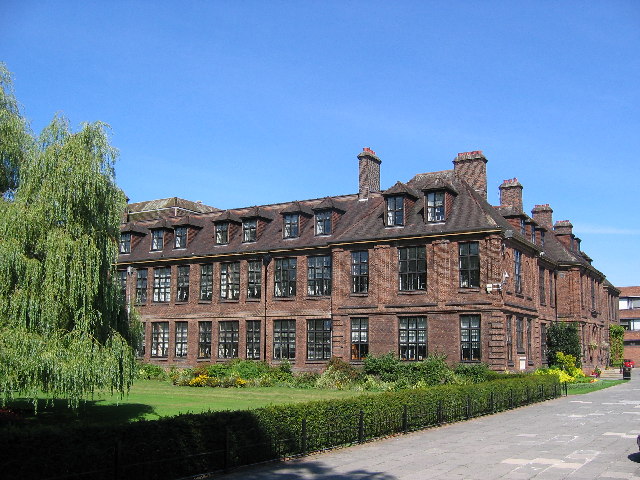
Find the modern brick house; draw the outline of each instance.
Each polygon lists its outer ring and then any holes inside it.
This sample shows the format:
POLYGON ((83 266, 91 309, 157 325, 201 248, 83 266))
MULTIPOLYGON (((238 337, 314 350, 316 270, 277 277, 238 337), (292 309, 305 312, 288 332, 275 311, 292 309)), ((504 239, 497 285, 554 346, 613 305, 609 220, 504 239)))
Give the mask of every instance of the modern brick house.
POLYGON ((580 322, 585 366, 604 365, 608 358, 608 323, 618 321, 618 292, 582 251, 569 221, 553 222, 550 205, 536 205, 530 217, 523 211, 522 186, 515 178, 500 185, 501 206, 493 207, 487 202, 486 157, 479 151, 457 154, 451 170, 419 174, 382 191, 380 187, 380 159, 367 147, 359 155, 359 192, 354 194, 278 204, 223 210, 176 198, 130 204, 123 223, 118 266, 126 298, 137 305, 145 325, 145 346, 140 356, 153 363, 189 366, 235 358, 265 360, 274 364, 288 359, 296 370, 321 370, 332 355, 358 364, 365 355, 392 352, 407 361, 417 361, 434 352, 445 353, 450 362, 487 362, 494 370, 526 370, 545 364, 546 330, 553 320, 580 322))

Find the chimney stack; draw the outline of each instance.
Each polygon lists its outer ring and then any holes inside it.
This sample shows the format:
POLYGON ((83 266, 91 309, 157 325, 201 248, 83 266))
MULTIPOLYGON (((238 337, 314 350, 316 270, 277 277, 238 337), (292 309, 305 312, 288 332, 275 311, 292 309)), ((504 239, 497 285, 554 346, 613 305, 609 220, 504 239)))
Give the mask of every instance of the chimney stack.
POLYGON ((531 212, 532 214, 532 218, 540 225, 548 229, 552 229, 553 224, 552 215, 553 211, 549 204, 544 204, 540 205, 535 205, 531 212))
POLYGON ((487 187, 486 166, 487 160, 482 151, 460 152, 453 161, 454 169, 462 179, 466 181, 473 189, 485 199, 487 199, 487 187))
POLYGON ((523 212, 523 206, 522 193, 523 187, 519 182, 517 178, 509 179, 503 181, 499 188, 500 190, 500 206, 507 207, 511 207, 515 209, 519 212, 523 212))
POLYGON ((572 230, 573 226, 569 220, 564 220, 560 221, 557 221, 554 226, 554 232, 558 235, 570 235, 573 233, 572 230))
POLYGON ((364 147, 362 152, 358 155, 359 165, 359 198, 364 199, 368 198, 370 192, 380 192, 380 168, 381 160, 376 156, 375 152, 368 147, 364 147))

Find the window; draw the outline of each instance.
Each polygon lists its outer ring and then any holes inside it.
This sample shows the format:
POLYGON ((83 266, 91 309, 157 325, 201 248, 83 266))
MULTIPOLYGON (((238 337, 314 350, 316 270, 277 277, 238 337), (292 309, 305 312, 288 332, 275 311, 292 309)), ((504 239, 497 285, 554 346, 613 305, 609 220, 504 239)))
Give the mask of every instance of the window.
POLYGON ((275 297, 291 297, 296 295, 296 274, 297 258, 281 258, 275 260, 275 270, 274 293, 275 297))
POLYGON ((204 264, 200 266, 200 301, 211 301, 212 297, 213 270, 213 264, 204 264))
POLYGON ((284 221, 283 238, 294 238, 299 236, 299 214, 284 214, 284 221))
POLYGON ((544 268, 540 267, 539 270, 539 290, 540 304, 542 305, 546 305, 545 279, 545 272, 544 268))
POLYGON ((121 233, 120 239, 119 252, 122 254, 127 254, 131 252, 131 233, 127 232, 125 233, 121 233))
POLYGON ((136 303, 142 305, 147 304, 147 297, 148 275, 148 269, 138 269, 136 279, 136 303))
POLYGON ((546 231, 542 230, 540 232, 540 242, 542 247, 546 246, 545 245, 545 232, 546 231))
POLYGON ((514 250, 514 273, 515 289, 516 293, 522 293, 522 286, 521 263, 521 252, 518 250, 514 250))
POLYGON ((332 233, 331 213, 330 209, 325 211, 317 212, 315 216, 315 231, 316 235, 328 235, 332 233))
POLYGON ((548 364, 547 355, 547 325, 543 323, 540 326, 540 337, 541 359, 541 363, 544 365, 548 364))
POLYGON ((152 325, 152 332, 151 355, 153 357, 157 357, 164 358, 168 356, 169 330, 169 322, 154 322, 152 325))
POLYGON ((177 271, 178 276, 177 281, 177 295, 176 302, 187 302, 189 298, 189 276, 190 266, 178 266, 177 271))
POLYGON ((524 330, 523 332, 524 325, 524 321, 522 317, 516 317, 516 349, 518 354, 525 354, 524 345, 524 330))
POLYGON ((480 285, 480 273, 479 250, 479 242, 467 242, 459 244, 459 261, 460 287, 465 288, 478 288, 480 285))
POLYGON ((212 321, 199 321, 198 324, 199 331, 198 338, 198 358, 211 358, 212 327, 212 321))
POLYGON ((445 220, 444 196, 444 192, 427 192, 427 222, 441 222, 445 220))
POLYGON ((219 324, 218 353, 218 358, 238 358, 239 325, 239 321, 220 321, 219 324))
POLYGON ((481 357, 480 340, 480 315, 464 315, 460 317, 461 359, 461 361, 480 361, 481 357))
POLYGON ((180 227, 176 227, 174 231, 174 248, 178 249, 187 247, 187 239, 188 231, 187 227, 182 226, 180 227))
POLYGON ((243 242, 252 242, 256 241, 257 237, 257 219, 249 219, 244 221, 243 222, 243 242))
POLYGON ((273 358, 277 360, 290 359, 295 359, 296 345, 296 341, 295 320, 274 320, 273 347, 273 358))
POLYGON ((351 318, 351 360, 363 360, 368 354, 368 318, 351 318))
POLYGON ((254 320, 250 320, 246 322, 246 359, 260 359, 260 344, 261 322, 254 320))
POLYGON ((229 228, 229 222, 222 222, 215 225, 215 238, 216 244, 227 244, 229 240, 228 232, 229 228))
POLYGON ((319 256, 315 257, 308 257, 308 295, 313 296, 326 296, 331 294, 332 261, 331 256, 319 256))
POLYGON ((395 196, 393 197, 388 197, 386 200, 386 226, 404 226, 404 196, 395 196))
POLYGON ((427 349, 426 326, 426 321, 425 317, 401 317, 399 320, 399 356, 401 360, 422 360, 426 357, 427 349))
POLYGON ((155 229, 157 230, 152 230, 152 241, 151 250, 154 251, 158 251, 163 249, 164 241, 164 231, 160 229, 155 229))
POLYGON ((234 262, 232 263, 225 263, 221 264, 220 277, 220 295, 222 299, 231 300, 236 300, 239 298, 240 284, 240 262, 234 262))
POLYGON ((175 323, 175 357, 187 357, 188 322, 180 321, 175 323))
POLYGON ((527 327, 526 335, 527 341, 527 354, 529 358, 529 363, 533 363, 532 339, 532 320, 528 318, 526 323, 527 327))
POLYGON ((399 257, 399 287, 400 291, 410 291, 425 290, 426 286, 426 270, 425 247, 407 247, 398 249, 399 257))
POLYGON ((261 260, 253 260, 248 262, 248 275, 247 294, 247 298, 252 299, 260 299, 261 297, 262 264, 261 260))
POLYGON ((331 320, 325 319, 315 319, 311 320, 307 320, 307 360, 327 360, 331 358, 331 320))
POLYGON ((526 225, 525 220, 524 218, 520 218, 520 231, 523 236, 526 236, 526 225))
POLYGON ((536 230, 534 226, 532 224, 531 227, 531 242, 535 244, 536 242, 536 230))
POLYGON ((368 251, 356 251, 351 253, 351 268, 352 282, 351 293, 365 294, 368 293, 369 278, 368 263, 368 251))
POLYGON ((156 268, 154 271, 153 296, 153 302, 170 302, 171 267, 163 267, 161 268, 156 268))
POLYGON ((591 311, 596 310, 596 296, 595 279, 591 277, 590 281, 590 285, 591 307, 591 311))
POLYGON ((507 359, 508 365, 513 365, 513 350, 512 327, 512 316, 507 316, 506 319, 506 336, 505 334, 506 345, 507 359))
POLYGON ((136 353, 137 357, 144 357, 146 352, 146 342, 147 338, 146 328, 146 324, 145 322, 141 322, 141 329, 142 337, 140 342, 136 350, 136 353))
POLYGON ((121 297, 126 304, 127 302, 126 294, 127 284, 127 271, 125 270, 118 270, 118 284, 120 292, 119 292, 121 297))

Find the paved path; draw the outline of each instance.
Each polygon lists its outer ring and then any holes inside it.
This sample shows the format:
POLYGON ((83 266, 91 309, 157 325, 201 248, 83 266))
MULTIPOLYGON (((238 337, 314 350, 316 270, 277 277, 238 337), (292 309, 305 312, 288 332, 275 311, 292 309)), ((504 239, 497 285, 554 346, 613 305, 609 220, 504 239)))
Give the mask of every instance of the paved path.
MULTIPOLYGON (((347 480, 516 479, 617 479, 640 480, 640 457, 635 439, 640 432, 640 377, 624 384, 584 395, 570 396, 482 418, 289 461, 245 468, 220 477, 225 480, 286 480, 319 479, 347 480)), ((637 378, 640 372, 633 372, 637 378)))

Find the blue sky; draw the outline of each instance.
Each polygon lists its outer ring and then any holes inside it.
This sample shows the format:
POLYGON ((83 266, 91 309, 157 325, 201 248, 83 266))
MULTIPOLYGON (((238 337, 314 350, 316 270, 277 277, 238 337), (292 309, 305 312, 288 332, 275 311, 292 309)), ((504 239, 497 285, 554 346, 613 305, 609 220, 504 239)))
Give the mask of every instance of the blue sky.
POLYGON ((112 142, 120 151, 116 179, 132 201, 178 196, 224 209, 357 192, 357 153, 369 146, 382 158, 382 188, 410 179, 416 173, 449 169, 457 152, 482 149, 487 157, 489 201, 498 205, 498 187, 504 179, 517 177, 524 187, 525 210, 542 203, 552 204, 555 220, 571 219, 584 251, 594 258, 594 264, 617 286, 640 285, 640 228, 637 210, 640 151, 640 2, 378 1, 55 1, 5 0, 0 2, 0 58, 13 73, 17 97, 37 133, 60 111, 75 125, 98 119, 112 125, 112 142))

